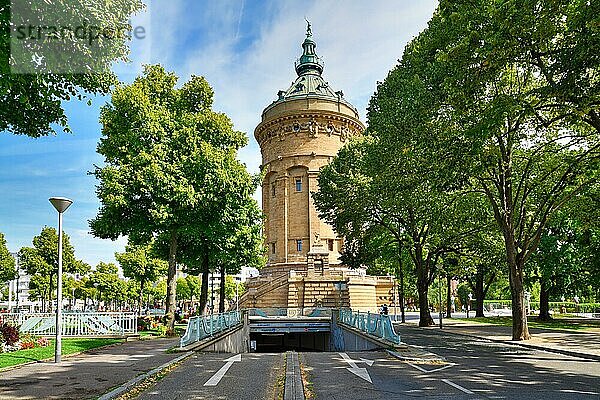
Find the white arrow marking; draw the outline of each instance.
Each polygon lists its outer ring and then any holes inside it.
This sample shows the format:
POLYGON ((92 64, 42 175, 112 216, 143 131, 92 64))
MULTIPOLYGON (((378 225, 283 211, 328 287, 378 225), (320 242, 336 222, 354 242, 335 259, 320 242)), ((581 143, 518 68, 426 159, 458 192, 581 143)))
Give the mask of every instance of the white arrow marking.
POLYGON ((365 363, 369 366, 372 366, 374 364, 374 360, 368 360, 361 357, 360 360, 360 361, 365 363))
POLYGON ((370 376, 366 368, 359 368, 356 364, 356 362, 364 362, 371 366, 373 363, 373 361, 364 359, 358 360, 353 360, 345 353, 339 353, 342 358, 351 366, 345 369, 349 371, 362 379, 366 380, 367 382, 372 383, 370 376))
POLYGON ((224 360, 227 363, 217 371, 203 386, 217 386, 230 367, 232 366, 234 362, 241 362, 241 353, 224 360))

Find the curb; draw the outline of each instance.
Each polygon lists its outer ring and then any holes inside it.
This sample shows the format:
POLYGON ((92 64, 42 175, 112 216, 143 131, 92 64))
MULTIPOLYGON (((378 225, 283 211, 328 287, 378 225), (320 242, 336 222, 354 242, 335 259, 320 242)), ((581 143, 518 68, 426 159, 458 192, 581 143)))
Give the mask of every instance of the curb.
POLYGON ((286 370, 283 400, 305 400, 303 384, 299 362, 298 353, 294 351, 286 353, 286 370))
POLYGON ((471 334, 459 332, 454 332, 447 330, 442 329, 445 333, 490 341, 491 342, 500 343, 510 345, 518 346, 531 349, 544 351, 546 352, 564 355, 596 361, 600 361, 600 356, 591 354, 583 353, 567 350, 553 348, 536 345, 514 341, 510 341, 499 339, 495 339, 487 337, 479 336, 471 334))
POLYGON ((163 370, 169 367, 174 364, 183 360, 195 353, 190 351, 170 361, 155 368, 150 371, 143 374, 139 375, 131 380, 103 395, 98 398, 98 400, 110 400, 114 399, 130 390, 139 383, 159 373, 163 370))

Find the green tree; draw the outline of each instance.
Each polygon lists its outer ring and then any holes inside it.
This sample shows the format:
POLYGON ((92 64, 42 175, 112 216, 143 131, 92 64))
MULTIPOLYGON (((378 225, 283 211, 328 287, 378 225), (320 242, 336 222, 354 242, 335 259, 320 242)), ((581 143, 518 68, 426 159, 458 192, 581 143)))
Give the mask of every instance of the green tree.
POLYGON ((185 278, 187 286, 188 286, 190 292, 189 295, 189 299, 190 301, 194 301, 194 299, 198 299, 200 295, 201 282, 199 277, 192 275, 187 275, 185 278))
MULTIPOLYGON (((48 300, 48 305, 52 301, 58 268, 58 233, 54 228, 45 226, 41 231, 40 235, 33 237, 33 247, 24 247, 19 250, 19 258, 20 264, 32 278, 30 282, 31 298, 36 299, 48 300)), ((63 232, 63 271, 66 273, 85 273, 89 267, 84 263, 76 259, 74 253, 74 249, 70 243, 69 236, 63 232)), ((42 308, 46 309, 45 304, 42 308)))
MULTIPOLYGON (((390 144, 395 143, 393 134, 401 130, 401 141, 412 143, 438 158, 435 164, 426 161, 425 166, 438 176, 433 181, 448 182, 470 194, 479 191, 484 195, 493 212, 495 222, 503 237, 511 287, 513 318, 513 340, 529 339, 524 300, 524 282, 526 263, 535 251, 548 218, 591 181, 586 176, 586 170, 594 167, 593 162, 598 156, 598 144, 587 121, 557 111, 551 104, 557 100, 546 92, 547 83, 543 72, 532 67, 530 54, 523 50, 530 38, 549 34, 537 21, 538 8, 548 10, 552 2, 540 1, 508 2, 484 1, 477 3, 458 0, 442 1, 426 30, 408 46, 399 65, 377 89, 384 94, 370 114, 387 128, 380 131, 390 132, 390 144)), ((550 42, 566 33, 564 26, 562 31, 551 37, 550 42)))
MULTIPOLYGON (((355 139, 341 149, 333 162, 323 168, 318 178, 319 191, 313 195, 319 215, 333 225, 337 233, 345 237, 360 238, 377 226, 386 230, 394 241, 396 249, 405 247, 413 263, 417 280, 421 326, 433 325, 433 320, 429 311, 428 290, 436 275, 437 269, 444 255, 460 250, 462 239, 474 231, 471 220, 476 213, 472 213, 474 202, 457 196, 450 191, 438 189, 421 169, 424 154, 416 148, 410 148, 408 143, 398 145, 403 154, 392 153, 381 131, 387 128, 374 118, 370 126, 371 137, 355 139)), ((375 107, 379 100, 378 93, 372 100, 371 108, 375 107)))
MULTIPOLYGON (((496 229, 488 223, 478 234, 471 237, 466 246, 467 250, 458 261, 460 265, 454 275, 459 278, 465 280, 473 294, 475 306, 476 317, 484 317, 484 301, 487 297, 489 291, 497 277, 501 275, 502 267, 505 261, 503 240, 496 229)), ((492 218, 487 212, 486 219, 491 220, 492 218)))
POLYGON ((255 187, 251 180, 247 180, 248 183, 242 192, 243 196, 229 203, 229 209, 222 214, 223 218, 219 229, 215 230, 213 238, 214 244, 213 249, 217 250, 213 256, 216 271, 220 272, 219 305, 219 313, 225 312, 225 299, 232 299, 227 294, 226 280, 227 274, 235 274, 241 271, 242 266, 260 268, 264 263, 264 258, 262 228, 262 214, 255 200, 251 197, 255 187))
MULTIPOLYGON (((25 74, 11 73, 11 45, 11 0, 0 0, 0 105, 0 131, 4 131, 36 137, 48 135, 54 132, 52 125, 57 124, 66 131, 70 131, 62 103, 73 98, 91 101, 92 95, 108 93, 112 85, 116 84, 116 76, 110 70, 115 61, 126 60, 129 51, 127 43, 130 36, 114 37, 110 40, 101 40, 94 43, 94 49, 91 53, 85 42, 74 37, 65 36, 61 44, 65 47, 59 52, 62 57, 68 54, 91 69, 95 73, 55 73, 44 70, 44 65, 52 61, 47 60, 39 65, 35 74, 25 74)), ((94 2, 63 0, 48 2, 24 0, 16 3, 19 7, 18 13, 13 10, 14 26, 22 24, 26 26, 32 22, 19 18, 34 14, 43 16, 42 20, 54 25, 62 23, 69 27, 75 22, 87 20, 88 24, 111 30, 127 28, 129 17, 143 9, 142 0, 127 0, 94 2)), ((39 50, 39 45, 49 45, 31 40, 26 43, 32 54, 39 50)))
POLYGON ((3 233, 0 233, 0 285, 15 278, 16 276, 15 261, 6 246, 6 241, 3 233))
POLYGON ((100 262, 96 267, 94 271, 91 272, 89 281, 90 285, 96 289, 97 293, 98 306, 100 306, 100 302, 104 301, 104 308, 107 309, 111 308, 111 302, 114 309, 115 302, 121 300, 123 295, 123 288, 118 275, 118 268, 115 264, 100 262))
POLYGON ((157 278, 165 273, 168 267, 166 262, 154 256, 152 246, 148 244, 140 245, 128 244, 124 253, 115 253, 115 256, 123 271, 124 276, 131 278, 139 283, 138 304, 138 313, 140 313, 143 300, 143 292, 146 284, 156 281, 157 278))
POLYGON ((188 285, 188 281, 184 278, 178 278, 176 282, 176 291, 177 299, 180 300, 185 300, 190 298, 191 296, 191 291, 189 286, 188 285))
POLYGON ((166 312, 169 326, 174 325, 177 251, 181 237, 195 230, 200 236, 209 237, 211 221, 219 215, 224 199, 238 183, 230 179, 232 171, 245 167, 236 159, 236 151, 247 143, 245 134, 233 130, 233 124, 226 115, 212 111, 213 91, 204 78, 194 76, 179 89, 175 88, 177 77, 160 66, 147 66, 143 75, 129 85, 118 85, 109 104, 101 110, 102 135, 97 151, 106 158, 106 166, 96 168, 94 174, 99 181, 97 192, 102 205, 97 217, 90 222, 93 233, 99 237, 115 239, 121 235, 128 235, 132 243, 141 244, 160 234, 167 235, 169 245, 166 312))

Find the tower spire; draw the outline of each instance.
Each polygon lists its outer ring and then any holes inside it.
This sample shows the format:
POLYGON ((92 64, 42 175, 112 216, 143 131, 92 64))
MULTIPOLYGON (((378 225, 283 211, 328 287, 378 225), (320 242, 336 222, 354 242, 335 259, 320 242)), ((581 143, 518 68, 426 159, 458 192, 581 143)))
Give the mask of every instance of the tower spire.
POLYGON ((315 50, 316 44, 312 38, 312 29, 310 21, 306 17, 307 27, 306 38, 302 44, 303 50, 303 54, 296 62, 295 68, 298 75, 313 74, 321 75, 323 68, 323 62, 317 55, 315 50))

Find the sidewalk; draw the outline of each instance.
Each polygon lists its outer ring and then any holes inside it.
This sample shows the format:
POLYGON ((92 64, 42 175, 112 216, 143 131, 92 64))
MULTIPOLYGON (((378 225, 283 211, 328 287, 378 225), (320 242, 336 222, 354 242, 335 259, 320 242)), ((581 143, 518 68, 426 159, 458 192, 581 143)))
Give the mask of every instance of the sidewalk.
POLYGON ((86 399, 97 398, 112 388, 122 385, 139 375, 149 371, 180 356, 180 353, 166 354, 166 350, 178 344, 179 339, 154 339, 129 342, 90 351, 79 355, 63 357, 62 363, 56 364, 50 361, 23 365, 7 371, 0 373, 0 399, 86 399))
MULTIPOLYGON (((443 332, 463 335, 516 345, 568 355, 581 357, 600 361, 600 329, 581 331, 551 330, 530 328, 532 339, 525 341, 512 341, 512 327, 474 322, 464 319, 449 319, 443 321, 443 332)), ((424 329, 439 330, 438 326, 424 329)))

